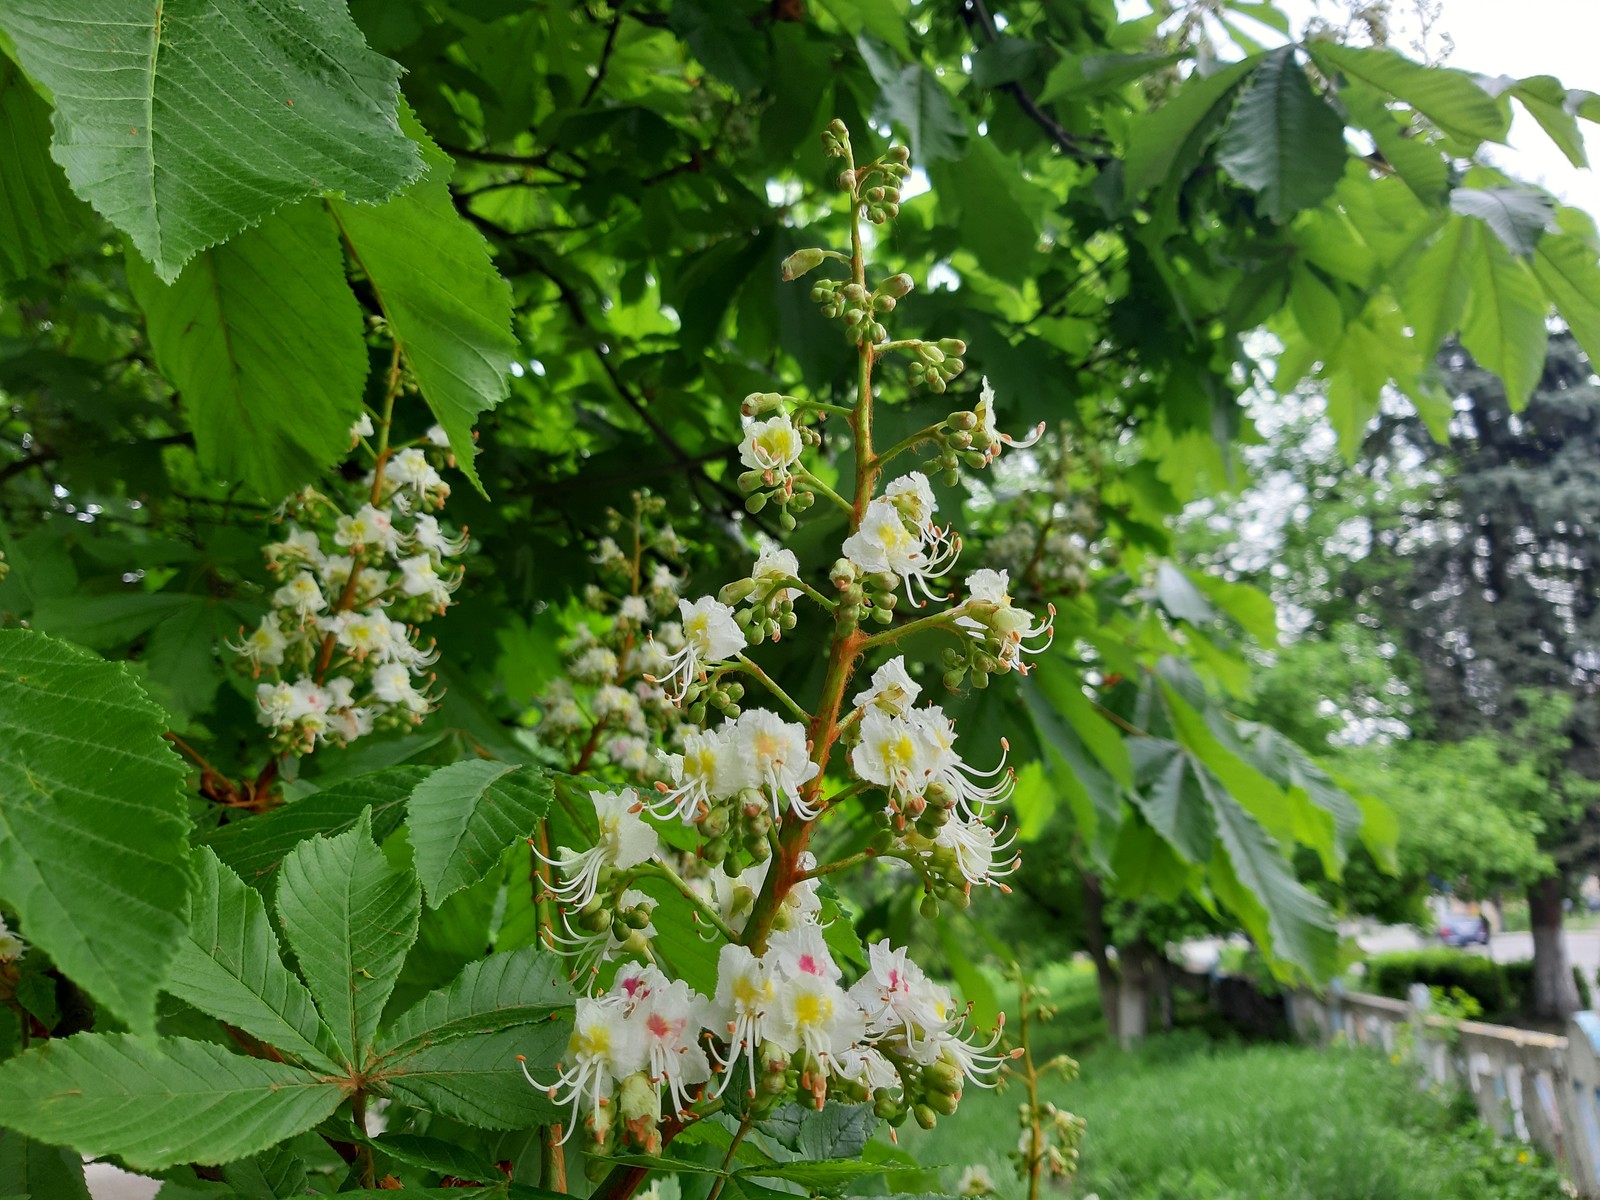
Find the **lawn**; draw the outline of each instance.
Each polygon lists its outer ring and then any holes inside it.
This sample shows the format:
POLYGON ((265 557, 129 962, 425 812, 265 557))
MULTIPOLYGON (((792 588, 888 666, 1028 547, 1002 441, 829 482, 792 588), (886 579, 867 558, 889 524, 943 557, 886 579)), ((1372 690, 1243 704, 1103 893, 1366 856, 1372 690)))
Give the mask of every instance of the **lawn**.
MULTIPOLYGON (((1085 1054, 1077 1082, 1051 1081, 1044 1095, 1088 1119, 1079 1180, 1067 1195, 1104 1200, 1511 1200, 1554 1200, 1564 1194, 1554 1170, 1519 1145, 1497 1145, 1457 1102, 1421 1091, 1407 1070, 1361 1052, 1219 1042, 1192 1030, 1159 1037, 1132 1054, 1104 1046, 1085 1054)), ((998 1094, 969 1091, 959 1113, 932 1132, 901 1131, 902 1143, 922 1162, 946 1164, 943 1183, 953 1193, 965 1165, 987 1166, 1003 1200, 1021 1200, 1026 1195, 1007 1156, 1017 1141, 1016 1108, 1021 1089, 998 1094)))

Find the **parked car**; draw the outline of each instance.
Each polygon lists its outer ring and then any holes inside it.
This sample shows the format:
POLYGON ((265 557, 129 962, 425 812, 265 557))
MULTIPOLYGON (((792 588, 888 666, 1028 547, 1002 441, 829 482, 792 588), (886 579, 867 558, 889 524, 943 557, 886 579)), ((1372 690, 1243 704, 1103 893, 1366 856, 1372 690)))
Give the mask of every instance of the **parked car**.
POLYGON ((1444 945, 1462 947, 1474 944, 1488 945, 1490 939, 1487 920, 1477 915, 1469 914, 1449 914, 1442 918, 1437 934, 1444 945))

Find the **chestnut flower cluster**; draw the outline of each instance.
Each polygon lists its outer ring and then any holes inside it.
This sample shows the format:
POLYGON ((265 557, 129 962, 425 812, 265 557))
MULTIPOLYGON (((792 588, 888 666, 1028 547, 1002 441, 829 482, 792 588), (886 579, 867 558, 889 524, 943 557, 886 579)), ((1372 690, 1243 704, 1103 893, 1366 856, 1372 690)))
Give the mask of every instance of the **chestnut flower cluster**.
MULTIPOLYGON (((549 935, 587 977, 566 1055, 552 1078, 528 1077, 571 1111, 566 1137, 582 1126, 595 1150, 660 1150, 666 1119, 693 1120, 696 1107, 725 1096, 754 1116, 788 1095, 869 1102, 893 1125, 913 1116, 925 1128, 954 1110, 965 1085, 992 1086, 1009 1055, 997 1051, 1002 1031, 975 1037, 952 993, 886 940, 867 948, 865 970, 850 980, 817 889, 820 877, 869 858, 892 859, 921 883, 928 916, 945 903, 965 908, 974 887, 1004 887, 1018 860, 998 813, 1013 787, 1004 740, 981 766, 967 760, 952 717, 925 697, 918 664, 892 650, 907 633, 941 630, 950 642, 939 675, 950 691, 1028 669, 1052 639, 1054 609, 1042 619, 1014 601, 1007 572, 983 568, 954 580, 962 538, 940 518, 933 483, 920 469, 885 474, 888 461, 931 442, 936 471, 985 468, 1007 447, 1028 446, 1040 435, 1014 440, 995 428, 995 394, 985 381, 975 402, 882 454, 871 447, 871 362, 898 349, 926 362, 927 341, 890 342, 878 321, 895 307, 857 298, 905 295, 907 277, 868 289, 857 237, 854 254, 804 250, 784 266, 789 279, 830 261, 850 264, 852 290, 829 286, 864 365, 855 409, 767 392, 744 398, 740 484, 754 513, 776 504, 783 530, 819 501, 848 511, 850 524, 826 573, 807 569, 791 549, 765 544, 746 573, 712 595, 677 598, 677 622, 656 622, 638 653, 659 656, 643 676, 683 718, 653 787, 592 791, 593 844, 536 850, 562 927, 549 935), (656 908, 640 884, 675 887, 721 944, 714 984, 705 993, 670 975, 654 951, 656 908), (809 708, 790 695, 753 657, 764 642, 814 636, 828 664, 820 695, 809 708), (814 826, 844 806, 863 806, 878 826, 868 849, 822 865, 808 848, 814 826), (807 462, 824 422, 842 415, 855 438, 855 496, 835 492, 829 465, 807 462), (693 826, 698 846, 686 867, 661 835, 672 826, 693 826), (808 631, 800 612, 820 612, 830 629, 808 631), (851 685, 864 662, 871 677, 851 685)), ((884 214, 906 163, 903 151, 857 167, 842 125, 833 123, 824 144, 849 163, 840 181, 851 193, 852 221, 884 214)))
POLYGON ((565 671, 537 697, 539 740, 576 773, 605 765, 635 783, 650 783, 662 777, 662 762, 654 747, 676 741, 683 717, 656 679, 670 670, 669 659, 685 645, 684 627, 678 620, 682 542, 664 517, 665 502, 643 489, 634 495, 631 515, 608 511, 606 529, 591 555, 599 579, 584 594, 585 615, 563 647, 565 671))
MULTIPOLYGON (((258 626, 227 645, 255 675, 257 715, 278 752, 309 753, 327 740, 343 746, 380 728, 418 722, 434 705, 427 668, 438 658, 432 642, 421 644, 416 626, 447 609, 465 571, 451 561, 466 550, 469 538, 441 523, 437 515, 451 491, 434 463, 445 459, 442 434, 429 434, 421 443, 382 455, 357 499, 345 503, 308 487, 285 501, 280 512, 289 523, 284 538, 263 548, 269 570, 280 581, 258 626)), ((351 431, 357 438, 373 434, 369 416, 351 431)))

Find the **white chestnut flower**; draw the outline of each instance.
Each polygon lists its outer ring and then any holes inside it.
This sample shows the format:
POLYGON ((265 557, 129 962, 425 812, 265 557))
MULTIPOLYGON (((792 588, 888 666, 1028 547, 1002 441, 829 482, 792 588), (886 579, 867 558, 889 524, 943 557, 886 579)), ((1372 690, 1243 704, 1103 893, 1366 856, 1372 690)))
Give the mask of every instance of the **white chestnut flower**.
POLYGON ((940 826, 934 840, 935 844, 953 851, 958 868, 969 884, 992 886, 1009 893, 1010 888, 998 879, 1014 872, 1020 864, 1020 856, 1014 853, 997 864, 995 858, 1011 849, 1016 839, 1015 835, 1002 842, 998 832, 980 820, 962 820, 954 817, 940 826))
POLYGON ((433 609, 441 613, 449 606, 451 595, 461 583, 463 576, 459 573, 447 578, 438 574, 439 563, 427 552, 398 560, 401 573, 400 588, 404 595, 425 598, 433 609))
POLYGON ((924 473, 913 471, 890 482, 885 489, 885 496, 912 525, 919 529, 931 529, 937 505, 929 480, 924 473))
POLYGON ((875 707, 890 715, 905 715, 922 691, 921 686, 912 679, 906 667, 903 655, 898 655, 879 666, 871 678, 870 686, 855 696, 852 703, 857 708, 875 707))
POLYGON ((974 432, 974 443, 983 453, 986 465, 993 462, 1000 454, 1004 446, 1022 449, 1035 445, 1043 436, 1046 426, 1044 422, 1039 423, 1030 433, 1020 440, 999 432, 995 422, 995 394, 986 377, 982 381, 979 401, 973 411, 978 424, 974 432))
POLYGON ((763 472, 770 481, 787 477, 791 466, 801 457, 804 447, 800 432, 787 415, 779 414, 764 421, 754 422, 746 427, 740 446, 741 461, 746 467, 763 472))
POLYGON ((616 654, 605 646, 592 646, 577 656, 569 666, 569 672, 572 678, 581 682, 594 683, 615 680, 619 666, 616 654))
POLYGON ((682 753, 664 756, 669 782, 656 784, 660 797, 650 804, 651 814, 664 819, 677 819, 691 824, 708 810, 713 801, 726 798, 743 786, 744 766, 731 736, 732 725, 726 722, 721 728, 714 730, 689 729, 684 733, 682 753))
POLYGON ((226 648, 251 662, 255 668, 281 666, 284 661, 288 640, 279 627, 276 614, 270 614, 263 618, 256 629, 236 642, 225 642, 226 648))
POLYGON ((920 606, 923 602, 913 590, 913 584, 926 598, 943 600, 947 595, 933 591, 929 580, 951 567, 960 551, 960 538, 942 535, 930 544, 921 530, 909 525, 891 500, 879 496, 870 502, 857 531, 845 540, 842 548, 846 558, 865 573, 885 573, 897 575, 902 579, 908 599, 920 606))
POLYGON ((415 446, 401 450, 392 456, 386 465, 384 474, 385 482, 397 490, 412 489, 419 497, 431 491, 448 490, 438 471, 428 462, 425 452, 415 446))
POLYGON ((1053 640, 1054 604, 1048 605, 1048 617, 1040 622, 1030 613, 1014 604, 1009 592, 1009 571, 984 568, 973 572, 967 579, 969 598, 960 607, 954 622, 979 641, 997 640, 1000 647, 997 655, 1002 670, 1017 669, 1025 674, 1030 668, 1022 662, 1022 654, 1038 654, 1047 649, 1053 640))
POLYGON ((18 935, 9 929, 4 919, 0 917, 0 964, 14 963, 22 958, 26 954, 28 947, 27 943, 18 935))
POLYGON ((784 580, 798 579, 800 567, 797 557, 793 551, 781 548, 771 548, 761 552, 755 563, 750 577, 756 586, 751 595, 752 601, 765 602, 776 600, 791 602, 801 594, 800 588, 785 585, 784 580))
MULTIPOLYGON (((680 703, 694 680, 704 677, 705 667, 727 661, 743 651, 749 642, 735 620, 734 609, 710 596, 694 601, 680 600, 679 607, 684 646, 669 659, 670 671, 665 677, 649 680, 665 686, 674 703, 680 703)), ((664 625, 662 634, 668 633, 664 625)))
POLYGON ((556 858, 547 858, 534 849, 542 861, 561 872, 561 882, 552 884, 552 890, 563 903, 581 908, 594 898, 602 870, 625 870, 648 861, 656 856, 659 850, 658 834, 638 816, 644 806, 632 788, 616 793, 592 791, 590 795, 598 826, 596 844, 583 852, 561 847, 556 858))
POLYGON ((302 570, 273 593, 273 602, 276 606, 291 610, 304 622, 328 607, 328 603, 315 576, 308 571, 302 570))
POLYGON ((446 534, 435 516, 428 514, 420 514, 416 519, 409 538, 417 548, 443 559, 464 553, 471 539, 464 532, 452 537, 446 534))
POLYGON ((775 817, 781 817, 783 800, 787 799, 789 809, 803 820, 814 819, 818 810, 808 805, 802 794, 803 787, 818 774, 820 767, 809 759, 806 728, 797 722, 786 722, 775 713, 764 709, 748 709, 741 713, 734 724, 732 735, 738 761, 747 773, 745 785, 759 787, 767 794, 775 817))
POLYGON ((380 509, 369 503, 364 505, 354 514, 341 515, 337 520, 334 541, 338 545, 356 550, 374 547, 392 555, 399 548, 400 534, 393 524, 392 516, 387 509, 380 509))
POLYGON ((402 707, 419 716, 427 713, 431 707, 431 700, 426 694, 417 690, 412 681, 411 673, 404 664, 391 662, 380 666, 373 672, 371 684, 374 697, 387 704, 402 707))

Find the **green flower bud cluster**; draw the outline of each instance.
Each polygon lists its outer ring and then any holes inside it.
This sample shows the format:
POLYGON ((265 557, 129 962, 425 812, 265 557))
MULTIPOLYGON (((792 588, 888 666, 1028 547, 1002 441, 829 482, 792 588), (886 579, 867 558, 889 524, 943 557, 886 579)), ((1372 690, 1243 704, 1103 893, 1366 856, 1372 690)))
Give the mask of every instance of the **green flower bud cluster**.
POLYGON ((963 1075, 960 1065, 948 1054, 932 1064, 922 1065, 896 1054, 885 1051, 901 1076, 903 1091, 899 1097, 881 1088, 872 1098, 875 1114, 894 1128, 901 1127, 909 1116, 924 1130, 935 1128, 939 1117, 953 1115, 961 1099, 963 1075))
POLYGON ((961 373, 965 366, 963 356, 966 352, 966 343, 960 339, 946 338, 933 342, 921 341, 911 348, 914 356, 908 371, 909 380, 912 386, 925 384, 935 394, 943 394, 948 383, 961 373))
POLYGON ((844 619, 856 621, 870 621, 885 626, 891 624, 899 599, 900 578, 892 573, 864 574, 850 559, 841 557, 835 563, 830 574, 834 586, 839 590, 842 608, 840 614, 844 619))
POLYGON ((984 646, 972 641, 956 646, 946 646, 941 651, 942 683, 948 691, 958 691, 969 678, 973 687, 981 689, 988 687, 990 675, 1004 673, 1004 668, 998 656, 1000 643, 998 637, 990 637, 984 646))
POLYGON ((649 945, 641 932, 650 925, 654 900, 625 907, 620 898, 621 892, 614 885, 611 889, 616 895, 602 895, 598 890, 595 897, 579 911, 573 923, 577 928, 589 933, 609 932, 625 948, 634 953, 642 952, 649 945))
POLYGON ((737 609, 734 618, 752 645, 758 645, 765 641, 780 641, 783 635, 793 631, 798 623, 792 598, 782 588, 762 593, 755 578, 744 578, 725 585, 717 596, 722 603, 737 606, 748 600, 750 606, 737 609))
POLYGON ((704 841, 699 853, 703 860, 712 865, 721 865, 729 879, 736 878, 752 862, 763 862, 770 856, 773 821, 770 803, 758 789, 747 788, 728 799, 717 801, 705 808, 694 823, 704 841))
POLYGON ((720 712, 729 719, 736 719, 741 711, 740 702, 745 694, 744 684, 735 679, 727 678, 725 672, 719 672, 703 680, 692 681, 685 693, 682 709, 692 724, 699 725, 704 723, 708 710, 714 710, 720 712))
POLYGON ((1064 1179, 1076 1175, 1080 1156, 1079 1148, 1086 1129, 1086 1120, 1047 1102, 1041 1103, 1036 1111, 1029 1103, 1019 1104, 1019 1121, 1024 1131, 1017 1149, 1011 1152, 1019 1177, 1025 1179, 1031 1175, 1032 1164, 1037 1160, 1050 1177, 1064 1179))
POLYGON ((971 885, 961 871, 955 850, 934 843, 938 829, 950 819, 954 798, 940 785, 934 784, 922 795, 907 798, 900 803, 899 811, 882 809, 882 793, 872 793, 868 803, 873 810, 869 818, 876 828, 868 843, 868 852, 874 856, 899 858, 909 863, 920 875, 924 892, 919 911, 927 919, 935 919, 946 904, 961 912, 971 905, 971 885))

